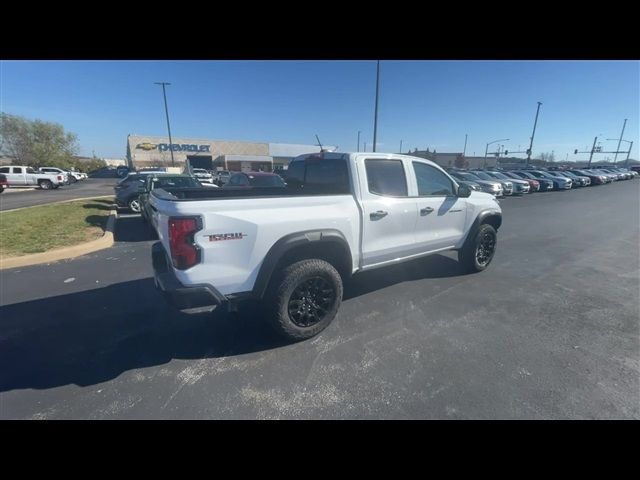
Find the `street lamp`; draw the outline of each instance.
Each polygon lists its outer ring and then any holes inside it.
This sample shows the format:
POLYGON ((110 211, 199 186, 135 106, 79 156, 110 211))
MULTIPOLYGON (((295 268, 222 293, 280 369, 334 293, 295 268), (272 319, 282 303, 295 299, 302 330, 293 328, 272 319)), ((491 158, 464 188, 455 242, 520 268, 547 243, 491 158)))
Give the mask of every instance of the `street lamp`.
POLYGON ((377 130, 378 110, 379 90, 380 68, 380 62, 378 59, 377 63, 376 74, 376 87, 375 106, 374 121, 373 144, 373 152, 376 152, 377 140, 377 130))
POLYGON ((532 153, 532 149, 538 118, 539 113, 542 102, 537 101, 538 104, 535 118, 534 123, 532 135, 530 139, 530 145, 527 154, 526 166, 528 167, 529 166, 530 158, 532 153))
MULTIPOLYGON (((625 162, 625 167, 627 167, 629 158, 633 143, 635 142, 631 141, 630 141, 622 139, 605 139, 608 141, 613 141, 618 140, 621 142, 625 142, 630 144, 629 148, 625 162)), ((617 149, 618 151, 619 149, 619 145, 617 149)), ((616 156, 618 152, 616 150, 616 156)))
POLYGON ((166 117, 168 130, 169 140, 169 148, 171 156, 172 167, 175 167, 174 159, 170 126, 166 95, 165 86, 171 84, 167 82, 154 82, 154 83, 162 86, 164 101, 166 117))
POLYGON ((503 141, 508 141, 511 139, 501 139, 497 140, 487 143, 486 146, 484 158, 484 168, 486 168, 488 150, 488 146, 492 144, 497 143, 503 141))

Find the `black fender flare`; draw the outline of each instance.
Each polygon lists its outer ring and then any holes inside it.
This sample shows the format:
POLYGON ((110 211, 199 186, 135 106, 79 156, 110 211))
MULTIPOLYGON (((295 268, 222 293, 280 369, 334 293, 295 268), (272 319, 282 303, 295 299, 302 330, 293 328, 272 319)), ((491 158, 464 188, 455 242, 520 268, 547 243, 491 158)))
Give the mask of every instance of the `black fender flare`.
POLYGON ((253 297, 259 299, 263 298, 274 272, 277 266, 287 253, 293 249, 301 246, 320 243, 337 243, 348 253, 349 269, 351 274, 352 260, 351 250, 347 241, 343 234, 339 230, 333 229, 318 229, 292 233, 280 238, 268 251, 263 261, 257 276, 252 292, 253 297))
POLYGON ((466 246, 470 238, 472 238, 475 233, 482 224, 487 223, 492 225, 497 231, 500 227, 502 223, 502 213, 497 211, 487 210, 479 213, 476 217, 474 221, 469 229, 462 248, 466 246))

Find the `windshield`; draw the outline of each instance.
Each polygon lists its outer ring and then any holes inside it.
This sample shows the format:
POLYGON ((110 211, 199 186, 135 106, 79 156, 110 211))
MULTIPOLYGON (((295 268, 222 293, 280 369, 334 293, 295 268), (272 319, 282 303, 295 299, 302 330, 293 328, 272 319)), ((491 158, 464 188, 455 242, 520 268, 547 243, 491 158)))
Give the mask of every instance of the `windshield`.
POLYGON ((467 172, 450 172, 450 173, 454 178, 463 180, 474 181, 479 180, 479 178, 467 172))
POLYGON ((154 179, 152 185, 152 189, 157 188, 178 188, 197 187, 201 187, 201 184, 197 180, 192 177, 160 177, 154 179))
POLYGON ((202 173, 207 174, 208 172, 204 169, 193 169, 193 172, 196 173, 202 173))
POLYGON ((510 178, 500 172, 490 172, 489 174, 495 178, 504 179, 510 180, 510 178))
POLYGON ((532 173, 535 175, 537 174, 547 178, 553 178, 553 175, 552 175, 547 172, 541 171, 537 171, 532 173))
POLYGON ((472 172, 478 177, 485 180, 495 180, 495 178, 493 178, 485 172, 476 171, 472 172))
POLYGON ((285 185, 284 181, 280 177, 276 175, 262 175, 258 176, 248 175, 250 185, 257 187, 284 187, 285 185))

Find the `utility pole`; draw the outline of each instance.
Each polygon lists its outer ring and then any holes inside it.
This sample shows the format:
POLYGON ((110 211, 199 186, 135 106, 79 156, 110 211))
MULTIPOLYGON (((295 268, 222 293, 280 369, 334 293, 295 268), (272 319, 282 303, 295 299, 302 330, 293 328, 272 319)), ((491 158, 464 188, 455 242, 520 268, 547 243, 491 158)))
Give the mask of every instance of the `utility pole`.
POLYGON ((402 146, 403 140, 401 140, 400 143, 400 148, 399 153, 402 154, 402 146))
POLYGON ((631 140, 630 145, 627 155, 625 163, 625 167, 628 167, 629 158, 633 143, 631 140))
POLYGON ((463 152, 463 157, 465 156, 467 143, 468 134, 465 134, 465 142, 463 152))
POLYGON ((588 165, 589 167, 591 166, 592 158, 596 147, 597 137, 598 139, 597 135, 594 139, 594 141, 590 154, 588 165))
POLYGON ((538 105, 534 123, 533 132, 530 140, 530 146, 527 152, 527 158, 526 165, 528 168, 530 160, 535 133, 540 107, 543 103, 538 101, 538 105))
POLYGON ((617 160, 617 156, 623 136, 626 125, 627 119, 624 119, 623 127, 622 130, 619 141, 617 146, 616 151, 614 158, 614 165, 615 165, 617 160))
POLYGON ((360 144, 360 137, 361 131, 358 131, 357 147, 357 151, 359 152, 360 144))
POLYGON ((154 83, 162 86, 164 101, 165 110, 169 139, 169 148, 171 156, 172 167, 175 166, 174 160, 172 139, 171 134, 167 102, 165 86, 171 84, 167 82, 154 82, 154 83))
POLYGON ((376 152, 377 134, 377 125, 378 109, 379 87, 380 62, 378 59, 377 64, 376 87, 375 109, 374 120, 374 124, 373 147, 373 152, 376 152))

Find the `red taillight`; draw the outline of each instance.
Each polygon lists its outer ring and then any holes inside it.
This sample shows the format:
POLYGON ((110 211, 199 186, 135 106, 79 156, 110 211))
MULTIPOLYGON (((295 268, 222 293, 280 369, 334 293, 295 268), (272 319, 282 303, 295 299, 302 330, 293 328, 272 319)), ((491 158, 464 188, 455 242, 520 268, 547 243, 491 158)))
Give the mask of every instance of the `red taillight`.
POLYGON ((196 265, 200 260, 200 250, 194 243, 193 234, 201 229, 199 218, 195 217, 170 217, 168 222, 169 238, 172 262, 176 269, 184 270, 196 265))
POLYGON ((58 175, 57 178, 58 181, 62 181, 62 176, 58 175))

